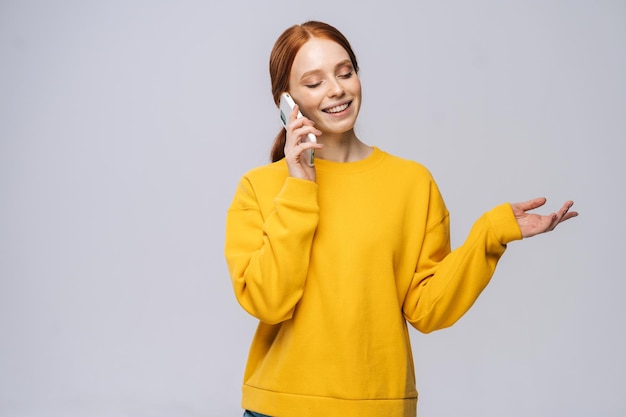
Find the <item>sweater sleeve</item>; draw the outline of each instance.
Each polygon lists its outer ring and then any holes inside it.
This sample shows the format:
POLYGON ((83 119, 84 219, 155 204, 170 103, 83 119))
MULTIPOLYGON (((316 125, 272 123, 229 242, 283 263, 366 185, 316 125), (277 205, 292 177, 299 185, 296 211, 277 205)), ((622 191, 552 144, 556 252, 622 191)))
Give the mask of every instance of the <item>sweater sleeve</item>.
POLYGON ((227 214, 226 229, 225 255, 237 300, 246 311, 265 323, 274 324, 291 318, 295 307, 302 295, 308 269, 312 242, 319 218, 319 209, 317 201, 317 185, 313 182, 287 177, 282 188, 270 204, 269 209, 264 210, 252 182, 245 176, 241 181, 227 214))
POLYGON ((520 229, 514 216, 510 204, 502 204, 481 216, 473 226, 464 244, 450 253, 449 226, 449 217, 447 213, 438 221, 427 229, 415 273, 403 305, 405 318, 417 329, 426 333, 451 326, 467 312, 491 279, 498 261, 505 251, 507 243, 522 238, 520 229))

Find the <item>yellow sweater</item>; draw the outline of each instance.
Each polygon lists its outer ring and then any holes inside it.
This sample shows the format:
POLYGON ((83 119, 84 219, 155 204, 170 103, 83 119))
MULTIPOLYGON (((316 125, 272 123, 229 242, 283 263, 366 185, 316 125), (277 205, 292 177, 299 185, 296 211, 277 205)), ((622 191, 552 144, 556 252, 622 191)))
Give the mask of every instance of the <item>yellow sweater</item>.
POLYGON ((252 170, 242 178, 227 216, 225 253, 236 296, 242 307, 260 321, 250 351, 243 384, 242 407, 275 417, 409 417, 416 416, 417 393, 407 322, 422 332, 429 332, 452 325, 469 309, 489 281, 508 243, 522 236, 509 204, 498 206, 478 219, 463 245, 450 252, 448 212, 430 173, 420 164, 399 158, 374 148, 372 154, 362 161, 345 163, 316 160, 317 183, 289 177, 285 160, 252 170))

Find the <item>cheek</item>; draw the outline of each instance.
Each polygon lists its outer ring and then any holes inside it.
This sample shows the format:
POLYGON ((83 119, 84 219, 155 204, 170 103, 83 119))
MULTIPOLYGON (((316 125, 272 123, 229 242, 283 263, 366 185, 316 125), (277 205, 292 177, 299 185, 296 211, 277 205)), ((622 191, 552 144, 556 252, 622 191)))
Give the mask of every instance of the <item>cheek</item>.
POLYGON ((361 96, 361 85, 360 81, 358 77, 355 77, 354 82, 354 84, 352 88, 353 90, 353 94, 354 94, 359 97, 360 100, 361 96))
POLYGON ((300 106, 301 110, 304 114, 311 113, 319 107, 320 100, 312 89, 308 91, 298 91, 297 94, 292 94, 294 100, 300 106))

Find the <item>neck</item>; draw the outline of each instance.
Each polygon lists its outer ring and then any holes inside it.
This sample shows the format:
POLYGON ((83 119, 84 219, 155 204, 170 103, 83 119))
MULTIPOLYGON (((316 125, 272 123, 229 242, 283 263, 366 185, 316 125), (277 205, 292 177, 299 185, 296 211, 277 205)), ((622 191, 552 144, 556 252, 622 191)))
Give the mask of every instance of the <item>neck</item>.
POLYGON ((353 129, 340 135, 324 135, 318 138, 318 142, 324 145, 323 149, 316 150, 316 158, 336 162, 355 162, 363 159, 370 155, 372 148, 361 142, 355 134, 353 129))

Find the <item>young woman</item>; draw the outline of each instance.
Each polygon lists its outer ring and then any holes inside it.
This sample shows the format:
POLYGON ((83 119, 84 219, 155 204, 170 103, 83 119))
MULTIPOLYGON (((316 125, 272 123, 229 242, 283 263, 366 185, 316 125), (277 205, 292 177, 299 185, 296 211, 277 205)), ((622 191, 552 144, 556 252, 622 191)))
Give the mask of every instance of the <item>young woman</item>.
POLYGON ((394 156, 360 141, 353 130, 362 100, 357 60, 346 38, 335 27, 312 21, 289 28, 278 38, 269 59, 273 96, 278 106, 281 92, 289 92, 305 117, 296 118, 298 107, 292 113, 286 128, 279 133, 272 152, 273 163, 251 170, 241 180, 227 215, 225 254, 237 299, 243 308, 259 320, 245 371, 242 404, 248 416, 297 417, 415 417, 418 397, 407 323, 425 333, 453 325, 472 305, 490 279, 509 242, 552 230, 560 223, 578 214, 568 211, 574 203, 568 202, 556 213, 544 216, 527 212, 545 204, 543 197, 523 203, 498 205, 478 219, 463 245, 451 251, 449 233, 449 215, 437 186, 428 170, 418 163, 394 156), (315 166, 304 163, 303 150, 315 148, 315 166), (310 132, 317 136, 317 144, 304 140, 310 132))

